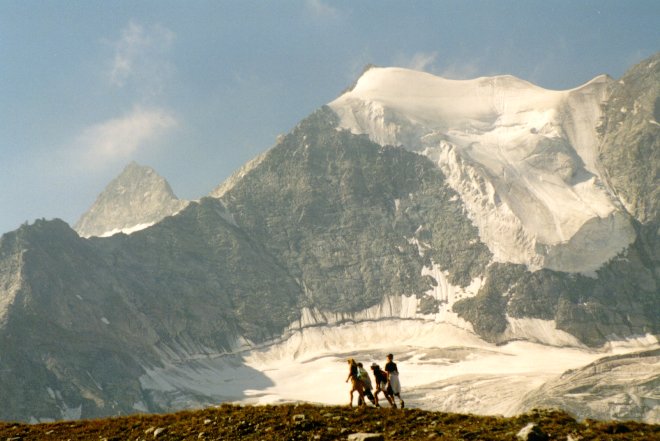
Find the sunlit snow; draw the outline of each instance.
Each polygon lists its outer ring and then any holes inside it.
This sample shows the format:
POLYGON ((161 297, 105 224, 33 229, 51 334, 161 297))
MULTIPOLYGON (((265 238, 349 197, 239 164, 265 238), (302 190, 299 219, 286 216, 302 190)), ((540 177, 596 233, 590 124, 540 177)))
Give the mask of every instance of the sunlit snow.
POLYGON ((118 228, 102 233, 97 237, 110 237, 116 234, 122 233, 129 235, 135 232, 143 230, 152 226, 155 222, 149 222, 147 223, 142 223, 138 224, 128 227, 118 228))
POLYGON ((329 104, 340 118, 340 127, 357 134, 368 134, 372 140, 383 145, 399 145, 425 154, 443 170, 450 184, 460 195, 483 240, 499 261, 523 263, 534 269, 543 267, 570 272, 592 272, 629 245, 635 236, 633 228, 626 216, 617 209, 599 174, 596 129, 609 78, 601 76, 580 87, 564 91, 547 90, 511 76, 485 77, 472 80, 448 80, 425 73, 399 68, 372 68, 360 78, 354 88, 329 104))
MULTIPOLYGON (((286 340, 274 344, 228 354, 197 356, 148 371, 141 379, 142 387, 152 391, 152 397, 167 397, 171 404, 181 408, 230 401, 258 404, 298 401, 332 404, 347 404, 349 387, 345 382, 347 371, 346 358, 354 358, 368 366, 375 362, 384 366, 386 353, 393 352, 401 374, 402 395, 409 407, 447 411, 510 415, 519 411, 522 396, 570 369, 579 368, 607 355, 631 352, 658 346, 658 341, 652 336, 595 350, 582 347, 556 346, 517 340, 504 345, 488 344, 471 332, 451 324, 411 319, 391 319, 346 323, 341 325, 309 327, 290 334, 286 340)), ((533 321, 524 325, 529 329, 539 325, 533 321)))
MULTIPOLYGON (((556 329, 554 321, 509 318, 506 336, 514 341, 501 345, 485 342, 472 331, 470 324, 459 318, 447 306, 434 314, 420 315, 417 311, 418 302, 414 297, 390 296, 380 304, 356 314, 332 314, 306 309, 300 321, 293 323, 280 339, 258 346, 246 341, 238 342, 233 352, 219 354, 186 342, 161 349, 162 366, 146 368, 139 382, 155 401, 177 408, 184 408, 230 401, 258 404, 298 401, 332 404, 348 404, 347 358, 353 358, 369 366, 374 362, 384 366, 386 353, 393 352, 401 373, 402 393, 409 407, 447 411, 510 415, 521 412, 523 396, 568 370, 582 367, 602 357, 659 347, 657 339, 651 335, 619 342, 612 342, 600 349, 586 348, 571 335, 556 329)), ((446 299, 449 306, 460 296, 471 296, 482 283, 478 280, 464 290, 450 285, 440 270, 429 270, 439 282, 432 294, 439 299, 446 299)))

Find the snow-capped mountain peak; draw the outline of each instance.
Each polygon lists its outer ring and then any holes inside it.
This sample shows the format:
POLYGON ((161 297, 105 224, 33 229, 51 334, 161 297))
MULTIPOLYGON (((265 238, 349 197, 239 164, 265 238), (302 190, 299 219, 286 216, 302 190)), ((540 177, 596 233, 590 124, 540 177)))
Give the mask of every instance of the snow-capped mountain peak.
POLYGON ((582 272, 594 271, 628 245, 634 239, 634 231, 626 216, 617 210, 617 203, 606 190, 599 175, 596 126, 601 116, 601 104, 606 97, 609 77, 602 75, 577 88, 561 91, 545 89, 510 75, 461 80, 449 80, 426 73, 400 68, 371 68, 362 75, 352 89, 329 104, 340 119, 340 127, 356 134, 368 134, 372 140, 382 145, 398 145, 427 155, 443 170, 450 184, 461 196, 482 238, 499 261, 527 264, 532 269, 544 268, 582 272), (598 253, 583 256, 585 242, 600 249, 598 253))

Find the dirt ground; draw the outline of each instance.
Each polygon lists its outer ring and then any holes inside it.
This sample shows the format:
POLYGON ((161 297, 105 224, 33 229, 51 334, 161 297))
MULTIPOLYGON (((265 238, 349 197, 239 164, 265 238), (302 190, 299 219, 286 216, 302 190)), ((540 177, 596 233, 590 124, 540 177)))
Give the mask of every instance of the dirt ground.
POLYGON ((529 440, 587 441, 592 440, 660 440, 660 426, 631 422, 577 421, 565 413, 558 411, 540 410, 510 418, 466 415, 408 409, 377 408, 369 407, 356 408, 302 404, 266 406, 242 406, 225 404, 217 407, 167 414, 137 414, 132 416, 103 419, 68 421, 40 424, 0 423, 0 440, 104 440, 108 441, 133 440, 331 440, 348 439, 350 435, 358 433, 380 434, 383 440, 518 440, 517 434, 527 428, 529 440))

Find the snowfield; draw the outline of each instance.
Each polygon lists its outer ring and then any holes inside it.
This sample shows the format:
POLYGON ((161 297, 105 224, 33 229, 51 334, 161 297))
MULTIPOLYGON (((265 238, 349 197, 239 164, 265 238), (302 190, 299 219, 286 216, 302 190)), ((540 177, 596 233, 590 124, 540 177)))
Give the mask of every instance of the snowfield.
MULTIPOLYGON (((430 410, 511 416, 530 410, 536 402, 527 398, 544 385, 556 382, 567 370, 579 369, 604 357, 660 348, 657 338, 649 335, 627 340, 611 341, 600 349, 588 348, 568 333, 556 329, 555 321, 509 318, 505 336, 510 342, 499 345, 486 342, 473 332, 471 325, 452 312, 452 305, 459 299, 475 295, 484 281, 476 278, 467 288, 453 286, 436 266, 423 271, 436 279, 437 285, 426 293, 446 303, 436 314, 418 314, 419 300, 413 297, 390 295, 379 304, 355 314, 336 314, 307 309, 303 310, 299 321, 293 323, 280 339, 261 345, 239 340, 232 352, 219 354, 184 341, 175 347, 160 348, 163 367, 146 367, 140 382, 153 401, 169 408, 188 408, 230 401, 253 404, 269 404, 300 401, 327 404, 347 404, 349 387, 346 382, 348 358, 354 358, 368 367, 374 362, 384 366, 386 354, 393 353, 401 375, 402 394, 407 406, 430 410)), ((617 392, 629 401, 606 418, 638 413, 635 403, 654 402, 637 384, 647 378, 660 377, 660 357, 656 357, 655 364, 637 377, 635 372, 628 373, 617 392)), ((637 418, 650 423, 659 423, 660 396, 657 405, 637 418)), ((139 412, 145 405, 137 401, 134 408, 139 412)), ((594 402, 606 401, 608 397, 594 397, 594 402)))
MULTIPOLYGON (((656 338, 650 336, 611 344, 598 350, 582 347, 560 346, 521 341, 500 345, 486 343, 470 331, 451 324, 419 319, 384 319, 337 325, 308 327, 294 332, 285 340, 259 348, 239 350, 231 354, 211 354, 183 357, 164 368, 152 369, 141 378, 142 387, 150 390, 153 397, 167 397, 175 407, 184 408, 230 401, 254 404, 269 404, 298 401, 328 404, 348 404, 347 358, 354 358, 368 367, 374 362, 384 366, 386 353, 393 352, 401 374, 402 394, 407 406, 431 410, 510 416, 529 409, 521 409, 524 396, 570 369, 577 369, 608 355, 630 353, 659 346, 656 338)), ((527 327, 536 326, 532 321, 527 327)))
POLYGON ((547 90, 511 76, 484 77, 471 80, 448 80, 425 73, 399 68, 372 68, 363 74, 354 88, 328 104, 340 118, 340 127, 356 134, 366 134, 380 145, 397 145, 425 154, 443 170, 451 187, 459 193, 484 242, 488 245, 498 261, 527 264, 530 269, 548 268, 562 271, 591 273, 627 246, 635 239, 634 230, 627 217, 618 208, 599 175, 596 128, 601 115, 600 103, 604 100, 609 77, 600 76, 580 87, 564 91, 547 90))
MULTIPOLYGON (((258 404, 300 401, 328 404, 347 404, 349 387, 346 382, 348 358, 354 358, 368 367, 374 362, 384 366, 386 354, 393 352, 401 374, 402 394, 407 406, 431 410, 512 416, 530 409, 525 397, 548 382, 555 381, 568 370, 580 368, 606 356, 631 353, 660 347, 658 340, 652 336, 610 343, 599 349, 586 348, 570 335, 556 329, 554 322, 535 319, 510 319, 506 334, 515 341, 500 345, 485 342, 473 332, 470 325, 447 309, 431 315, 416 314, 418 302, 414 297, 391 296, 378 305, 353 315, 330 315, 315 311, 304 311, 301 320, 293 324, 281 339, 257 347, 245 341, 238 342, 234 352, 219 354, 183 343, 176 347, 162 348, 163 367, 145 367, 146 373, 140 379, 142 387, 148 391, 154 401, 173 408, 187 408, 229 401, 258 404)), ((478 289, 479 280, 464 291, 450 285, 439 271, 439 283, 433 294, 438 298, 454 298, 478 289)), ((649 397, 636 396, 635 388, 624 393, 641 402, 649 397)), ((135 409, 139 411, 143 403, 136 403, 135 409)), ((660 376, 660 359, 656 374, 660 376)))

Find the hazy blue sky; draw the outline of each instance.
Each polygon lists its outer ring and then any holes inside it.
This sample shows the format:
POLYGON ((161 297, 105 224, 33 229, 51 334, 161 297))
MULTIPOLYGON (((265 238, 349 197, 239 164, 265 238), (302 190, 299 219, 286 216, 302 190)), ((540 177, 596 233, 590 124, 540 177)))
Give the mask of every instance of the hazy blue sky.
POLYGON ((288 132, 299 120, 332 99, 353 82, 366 64, 409 67, 456 79, 509 73, 550 89, 571 89, 602 73, 618 78, 630 67, 660 49, 660 1, 547 1, 385 1, 381 0, 203 1, 0 0, 0 234, 14 229, 27 220, 59 217, 73 225, 106 186, 131 160, 154 168, 169 181, 178 197, 192 199, 204 196, 245 162, 273 145, 278 134, 288 132))

